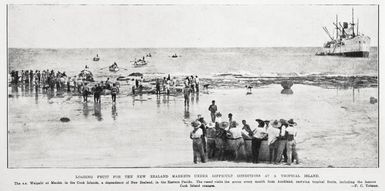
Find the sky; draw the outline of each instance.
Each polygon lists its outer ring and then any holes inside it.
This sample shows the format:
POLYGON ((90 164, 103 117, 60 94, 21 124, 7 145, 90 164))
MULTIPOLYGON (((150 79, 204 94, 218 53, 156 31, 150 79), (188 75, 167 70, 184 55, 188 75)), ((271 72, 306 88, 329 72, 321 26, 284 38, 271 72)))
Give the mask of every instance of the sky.
POLYGON ((377 46, 378 36, 378 7, 373 5, 362 5, 358 6, 346 5, 342 6, 320 5, 94 5, 8 5, 8 44, 10 48, 131 48, 194 47, 315 47, 322 46, 325 41, 330 39, 321 27, 326 26, 333 35, 333 24, 337 13, 340 21, 347 21, 351 22, 352 8, 354 8, 355 22, 359 19, 359 32, 371 37, 371 46, 377 46))

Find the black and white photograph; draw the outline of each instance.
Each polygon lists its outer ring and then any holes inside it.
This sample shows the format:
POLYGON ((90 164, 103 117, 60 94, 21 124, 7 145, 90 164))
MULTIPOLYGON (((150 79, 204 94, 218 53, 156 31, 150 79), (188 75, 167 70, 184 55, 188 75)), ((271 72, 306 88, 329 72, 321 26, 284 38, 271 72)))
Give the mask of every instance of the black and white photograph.
POLYGON ((7 60, 7 169, 45 168, 261 168, 379 168, 379 6, 373 4, 111 4, 7 4, 6 44, 7 60))

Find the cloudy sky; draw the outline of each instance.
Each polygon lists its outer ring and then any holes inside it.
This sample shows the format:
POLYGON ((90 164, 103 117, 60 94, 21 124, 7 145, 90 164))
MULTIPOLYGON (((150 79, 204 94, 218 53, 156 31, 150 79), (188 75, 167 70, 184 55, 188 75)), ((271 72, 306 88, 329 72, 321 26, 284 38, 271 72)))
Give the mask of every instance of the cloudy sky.
POLYGON ((378 36, 378 11, 377 6, 341 6, 313 5, 8 5, 8 39, 9 47, 16 48, 108 48, 153 47, 284 47, 320 46, 329 38, 321 28, 326 25, 333 34, 332 24, 337 13, 340 21, 351 21, 351 12, 353 7, 355 12, 355 20, 359 17, 359 31, 371 37, 373 46, 377 46, 378 36))

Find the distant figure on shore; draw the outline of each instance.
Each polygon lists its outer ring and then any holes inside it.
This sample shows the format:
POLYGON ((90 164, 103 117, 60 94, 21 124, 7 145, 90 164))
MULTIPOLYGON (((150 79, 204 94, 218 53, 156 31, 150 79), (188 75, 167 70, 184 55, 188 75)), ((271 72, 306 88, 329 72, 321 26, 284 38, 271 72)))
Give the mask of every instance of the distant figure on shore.
POLYGON ((112 102, 115 103, 116 103, 116 96, 119 91, 119 90, 115 83, 113 83, 113 87, 111 88, 111 92, 112 102))
POLYGON ((83 88, 82 86, 82 91, 83 101, 86 102, 88 101, 89 87, 88 89, 87 83, 84 83, 83 88))
POLYGON ((160 82, 158 78, 156 80, 156 94, 160 94, 160 82))
MULTIPOLYGON (((229 124, 232 124, 233 121, 233 114, 231 113, 228 114, 228 122, 229 122, 229 124)), ((231 126, 231 125, 230 125, 231 126)))
POLYGON ((252 88, 254 88, 250 85, 246 85, 245 87, 246 87, 248 91, 247 90, 247 95, 250 94, 252 94, 252 88))
POLYGON ((200 84, 198 76, 195 76, 195 82, 196 88, 195 86, 196 92, 199 92, 199 82, 200 84))
POLYGON ((94 102, 97 103, 101 103, 101 99, 100 101, 101 94, 103 90, 99 83, 96 85, 95 84, 94 97, 94 102))
POLYGON ((184 105, 185 107, 189 107, 189 104, 190 100, 189 102, 190 98, 190 91, 188 87, 186 87, 183 89, 184 99, 184 105))
POLYGON ((215 117, 215 115, 218 109, 216 105, 215 104, 215 100, 212 100, 212 104, 211 104, 208 109, 210 112, 211 120, 214 124, 215 122, 216 115, 215 117))
POLYGON ((202 138, 203 132, 201 128, 200 129, 201 123, 198 121, 193 121, 191 124, 194 129, 190 134, 190 138, 192 139, 193 143, 193 161, 196 165, 198 156, 200 157, 202 163, 205 163, 206 161, 204 151, 202 138))

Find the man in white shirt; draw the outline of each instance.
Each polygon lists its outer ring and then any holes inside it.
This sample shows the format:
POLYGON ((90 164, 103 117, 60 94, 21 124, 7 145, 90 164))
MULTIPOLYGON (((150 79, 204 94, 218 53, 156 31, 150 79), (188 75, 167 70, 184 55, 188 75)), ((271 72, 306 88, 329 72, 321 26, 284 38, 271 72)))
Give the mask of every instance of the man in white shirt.
POLYGON ((195 78, 196 88, 196 92, 199 92, 199 79, 197 75, 195 78))
POLYGON ((295 160, 297 165, 298 163, 299 165, 298 153, 297 155, 296 147, 296 143, 295 138, 297 135, 297 129, 295 126, 298 124, 292 119, 291 119, 287 121, 288 125, 288 126, 286 129, 286 131, 288 135, 287 146, 286 144, 288 160, 287 161, 287 165, 291 165, 291 163, 295 160))
POLYGON ((203 147, 203 143, 202 138, 203 132, 201 128, 200 129, 201 123, 198 121, 194 121, 190 124, 192 125, 194 129, 190 134, 190 138, 192 139, 193 143, 193 161, 196 165, 198 156, 199 154, 202 163, 205 163, 206 161, 203 147))
POLYGON ((253 145, 252 152, 253 157, 252 158, 252 162, 254 163, 258 163, 259 159, 259 152, 262 141, 266 139, 267 135, 267 132, 265 127, 265 123, 264 121, 260 119, 256 119, 257 123, 258 121, 258 127, 253 130, 253 134, 252 145, 253 145))
POLYGON ((242 135, 242 128, 238 127, 238 123, 236 121, 232 121, 230 127, 229 131, 231 135, 228 139, 229 144, 230 148, 233 152, 234 156, 234 160, 236 161, 240 159, 240 157, 245 155, 245 147, 244 149, 245 144, 242 135))

